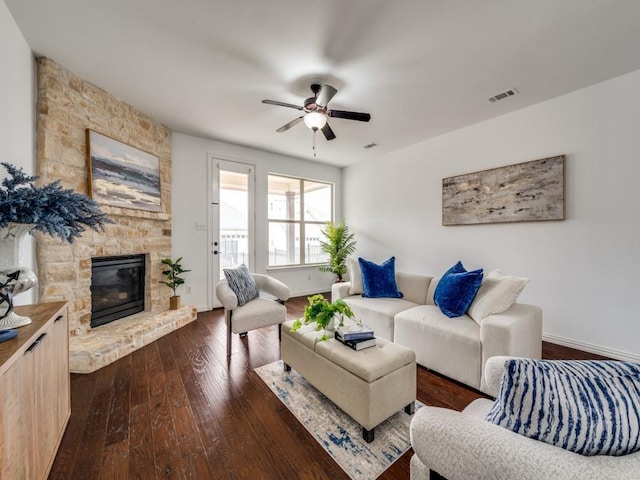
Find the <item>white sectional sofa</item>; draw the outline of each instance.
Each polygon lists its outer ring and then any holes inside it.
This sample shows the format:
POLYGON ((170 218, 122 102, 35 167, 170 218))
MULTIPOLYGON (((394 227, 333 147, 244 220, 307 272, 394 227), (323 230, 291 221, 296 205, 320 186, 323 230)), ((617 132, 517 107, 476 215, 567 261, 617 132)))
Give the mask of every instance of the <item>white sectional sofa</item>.
POLYGON ((345 300, 355 313, 357 319, 361 319, 375 331, 377 336, 410 348, 416 352, 416 363, 486 393, 491 393, 485 382, 483 372, 486 361, 492 356, 512 356, 534 358, 541 358, 542 310, 538 306, 516 303, 503 312, 486 317, 479 324, 466 314, 460 317, 452 318, 445 316, 434 302, 433 298, 438 278, 418 274, 395 272, 398 290, 403 294, 403 298, 366 298, 359 294, 350 294, 351 282, 336 283, 332 287, 332 302, 340 298, 345 300))

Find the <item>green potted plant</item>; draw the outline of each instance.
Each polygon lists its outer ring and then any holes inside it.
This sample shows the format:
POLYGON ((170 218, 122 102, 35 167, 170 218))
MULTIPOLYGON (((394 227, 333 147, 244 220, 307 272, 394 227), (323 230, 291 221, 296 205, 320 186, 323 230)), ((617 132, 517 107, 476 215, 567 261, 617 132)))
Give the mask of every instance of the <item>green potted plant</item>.
POLYGON ((180 276, 184 273, 192 271, 183 268, 181 262, 183 257, 180 257, 174 261, 170 258, 161 259, 161 262, 168 267, 161 272, 167 279, 159 281, 173 290, 173 295, 170 299, 170 309, 173 310, 180 308, 180 297, 176 291, 179 286, 185 283, 185 279, 180 276))
POLYGON ((322 232, 326 240, 320 241, 322 251, 329 256, 329 263, 319 267, 320 271, 333 273, 337 277, 336 282, 343 282, 343 276, 347 271, 346 258, 355 251, 356 242, 353 233, 350 232, 348 227, 343 219, 340 223, 336 224, 332 222, 328 222, 322 232))
POLYGON ((301 326, 316 322, 316 331, 325 330, 324 335, 317 340, 322 341, 329 339, 325 331, 332 326, 336 316, 339 316, 339 326, 343 326, 343 321, 345 316, 350 319, 354 319, 354 313, 345 301, 340 298, 331 304, 321 293, 308 297, 309 305, 305 306, 304 317, 295 320, 290 331, 296 332, 301 326))

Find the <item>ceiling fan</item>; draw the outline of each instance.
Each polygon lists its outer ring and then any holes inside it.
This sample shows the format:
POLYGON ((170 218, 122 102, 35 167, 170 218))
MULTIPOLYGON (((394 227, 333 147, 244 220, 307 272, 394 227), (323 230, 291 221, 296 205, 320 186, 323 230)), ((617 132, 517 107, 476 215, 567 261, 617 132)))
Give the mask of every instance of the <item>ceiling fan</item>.
POLYGON ((286 131, 302 121, 314 132, 321 130, 327 140, 332 140, 337 137, 327 122, 328 117, 338 118, 368 122, 372 116, 368 113, 363 113, 329 109, 328 104, 329 102, 337 92, 335 88, 327 84, 322 85, 314 83, 310 86, 314 96, 306 99, 303 106, 271 100, 264 99, 262 103, 293 108, 304 112, 304 114, 279 128, 276 131, 280 133, 286 131))

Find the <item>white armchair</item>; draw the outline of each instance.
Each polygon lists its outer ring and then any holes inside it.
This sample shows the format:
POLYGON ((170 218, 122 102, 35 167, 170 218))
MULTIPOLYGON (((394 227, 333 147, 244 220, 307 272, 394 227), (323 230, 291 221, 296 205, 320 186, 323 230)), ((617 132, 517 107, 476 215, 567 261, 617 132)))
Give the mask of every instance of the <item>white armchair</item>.
MULTIPOLYGON (((484 420, 494 402, 486 399, 477 399, 462 412, 436 407, 423 407, 416 412, 410 426, 411 442, 414 452, 411 462, 411 480, 431 480, 445 478, 449 480, 487 479, 498 480, 603 479, 617 480, 638 479, 640 470, 640 452, 619 456, 584 456, 544 442, 531 439, 484 420)), ((493 394, 497 396, 505 359, 509 357, 491 357, 485 367, 485 379, 493 394)))
POLYGON ((245 335, 248 331, 282 323, 286 320, 286 308, 283 303, 290 298, 290 290, 288 286, 276 279, 267 275, 252 273, 251 275, 254 279, 260 293, 259 297, 250 301, 242 306, 238 306, 238 298, 225 280, 221 280, 216 287, 216 295, 224 307, 227 330, 227 356, 231 356, 232 333, 245 335))

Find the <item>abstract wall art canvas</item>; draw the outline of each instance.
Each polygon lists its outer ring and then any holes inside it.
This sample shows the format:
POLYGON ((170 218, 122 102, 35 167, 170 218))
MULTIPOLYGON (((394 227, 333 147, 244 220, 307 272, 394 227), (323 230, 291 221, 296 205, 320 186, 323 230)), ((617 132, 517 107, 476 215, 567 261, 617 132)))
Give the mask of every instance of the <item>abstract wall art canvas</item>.
POLYGON ((137 209, 158 212, 162 212, 161 199, 160 166, 158 157, 91 130, 86 129, 89 172, 89 192, 91 197, 100 203, 116 207, 137 209))
POLYGON ((442 182, 442 222, 444 226, 495 223, 558 220, 564 220, 564 167, 565 157, 563 155, 446 178, 442 182))

